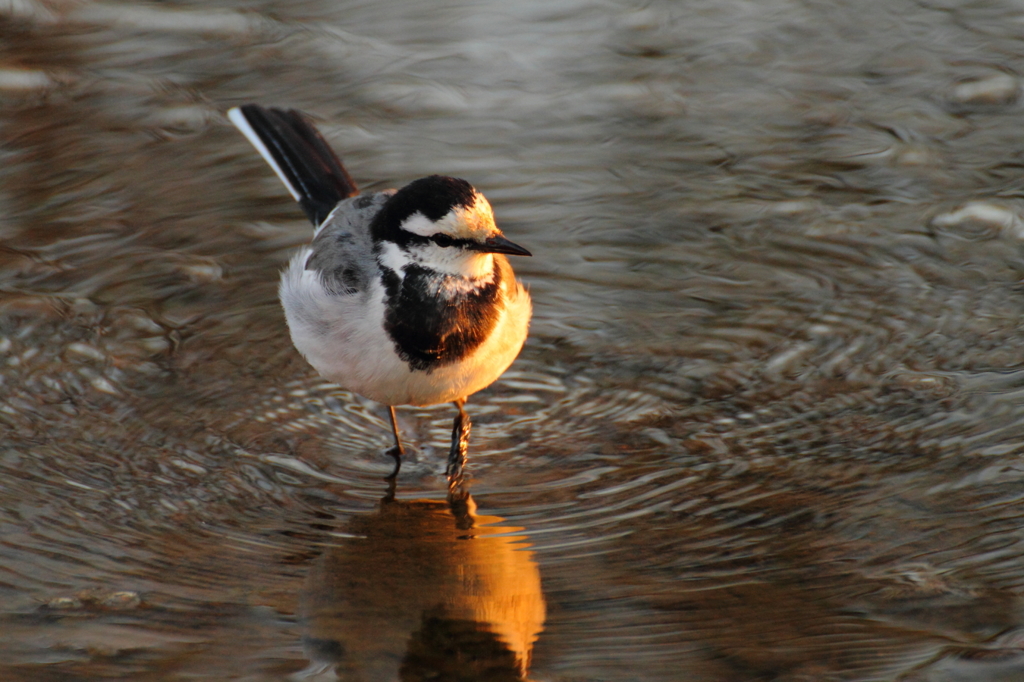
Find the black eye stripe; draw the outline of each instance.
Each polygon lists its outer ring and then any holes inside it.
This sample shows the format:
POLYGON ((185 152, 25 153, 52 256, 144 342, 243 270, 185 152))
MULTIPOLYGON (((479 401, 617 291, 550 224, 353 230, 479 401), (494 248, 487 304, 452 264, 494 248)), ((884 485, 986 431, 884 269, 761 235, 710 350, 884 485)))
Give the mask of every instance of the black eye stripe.
POLYGON ((437 233, 428 237, 417 235, 413 233, 405 232, 403 235, 405 244, 413 244, 424 245, 432 243, 442 248, 455 247, 466 249, 477 249, 479 245, 477 242, 471 239, 455 238, 443 233, 437 233))
POLYGON ((438 246, 446 248, 448 247, 471 248, 475 245, 475 241, 468 239, 458 239, 442 233, 436 233, 428 239, 438 246))

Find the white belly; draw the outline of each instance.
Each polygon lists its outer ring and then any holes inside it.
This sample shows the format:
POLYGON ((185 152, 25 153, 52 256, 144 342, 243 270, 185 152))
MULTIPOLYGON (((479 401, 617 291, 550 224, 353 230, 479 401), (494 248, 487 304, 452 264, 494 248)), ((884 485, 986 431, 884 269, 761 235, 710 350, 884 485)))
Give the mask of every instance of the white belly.
POLYGON ((310 250, 302 248, 282 275, 280 296, 294 345, 321 375, 349 390, 386 405, 429 405, 463 398, 492 384, 514 361, 526 339, 531 310, 529 295, 513 277, 505 278, 502 283, 508 303, 500 315, 491 336, 462 360, 426 371, 414 371, 397 355, 394 344, 383 328, 385 292, 379 281, 373 281, 367 291, 352 295, 330 295, 323 288, 315 272, 304 269, 310 250))

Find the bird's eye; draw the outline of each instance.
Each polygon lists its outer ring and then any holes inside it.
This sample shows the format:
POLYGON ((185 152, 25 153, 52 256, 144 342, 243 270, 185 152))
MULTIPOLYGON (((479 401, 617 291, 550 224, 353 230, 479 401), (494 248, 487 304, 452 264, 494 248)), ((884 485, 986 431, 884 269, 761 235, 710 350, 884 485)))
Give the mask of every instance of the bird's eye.
POLYGON ((432 236, 431 239, 435 244, 441 247, 448 247, 454 245, 454 240, 451 236, 441 233, 439 233, 432 236))

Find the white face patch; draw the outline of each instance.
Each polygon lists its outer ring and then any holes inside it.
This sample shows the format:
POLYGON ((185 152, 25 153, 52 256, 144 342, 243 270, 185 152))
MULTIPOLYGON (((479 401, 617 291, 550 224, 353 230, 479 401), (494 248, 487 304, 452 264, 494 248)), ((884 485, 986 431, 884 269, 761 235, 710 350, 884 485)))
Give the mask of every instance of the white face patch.
POLYGON ((418 211, 402 221, 400 229, 422 237, 430 237, 441 232, 456 239, 470 239, 481 242, 489 237, 500 234, 494 222, 493 212, 489 203, 482 194, 476 193, 473 207, 457 206, 436 221, 431 220, 418 211))
POLYGON ((494 262, 492 254, 455 247, 441 247, 432 243, 410 245, 404 250, 390 243, 385 246, 380 258, 382 264, 392 267, 389 263, 405 265, 415 263, 439 273, 467 279, 479 284, 489 282, 493 276, 494 262), (389 253, 392 249, 399 252, 397 255, 389 253))
POLYGON ((423 265, 444 274, 460 276, 478 282, 489 281, 493 276, 494 265, 492 254, 473 251, 453 247, 443 248, 433 245, 410 248, 410 255, 415 258, 423 265))
MULTIPOLYGON (((458 276, 472 281, 471 287, 492 281, 494 269, 494 260, 492 254, 452 246, 442 247, 432 243, 409 245, 406 251, 394 255, 387 250, 395 245, 386 245, 381 257, 382 264, 392 267, 389 263, 406 265, 412 261, 442 274, 458 276)), ((493 212, 489 203, 481 194, 477 193, 473 207, 457 206, 440 219, 433 221, 420 212, 416 212, 403 221, 400 229, 420 237, 429 238, 438 234, 444 234, 454 239, 472 240, 481 243, 488 238, 501 235, 494 222, 493 212)))
POLYGON ((445 232, 441 224, 453 214, 450 213, 437 222, 431 220, 421 213, 416 212, 405 220, 401 225, 402 230, 424 237, 429 237, 439 232, 445 232))
MULTIPOLYGON (((477 291, 482 287, 489 284, 493 281, 493 268, 487 274, 474 277, 445 277, 441 286, 442 291, 449 296, 471 293, 477 291)), ((448 274, 457 274, 455 273, 445 273, 448 274)))

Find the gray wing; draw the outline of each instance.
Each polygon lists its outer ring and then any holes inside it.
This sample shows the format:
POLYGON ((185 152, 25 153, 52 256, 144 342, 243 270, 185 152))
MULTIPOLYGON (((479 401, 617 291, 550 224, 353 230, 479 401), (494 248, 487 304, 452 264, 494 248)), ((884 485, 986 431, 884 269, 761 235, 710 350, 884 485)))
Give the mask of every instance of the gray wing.
POLYGON ((364 194, 341 201, 317 230, 311 245, 311 252, 304 267, 319 273, 323 285, 331 294, 354 294, 366 290, 372 278, 376 276, 377 268, 369 227, 374 217, 395 190, 364 194))

